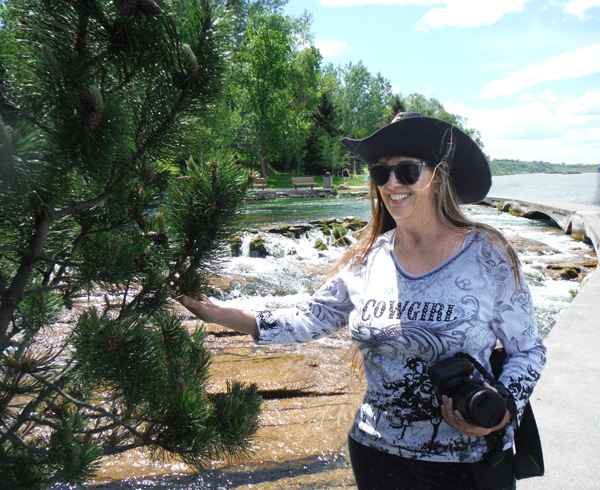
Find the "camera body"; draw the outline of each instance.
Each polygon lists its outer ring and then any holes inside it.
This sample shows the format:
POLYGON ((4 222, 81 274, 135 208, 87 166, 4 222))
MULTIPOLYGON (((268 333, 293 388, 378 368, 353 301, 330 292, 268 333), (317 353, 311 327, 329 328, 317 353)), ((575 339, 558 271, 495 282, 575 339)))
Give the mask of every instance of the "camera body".
POLYGON ((473 376, 474 366, 469 359, 462 357, 451 357, 430 367, 428 373, 433 384, 435 393, 441 405, 443 394, 452 399, 454 408, 460 411, 468 422, 479 427, 490 428, 498 426, 505 417, 507 410, 506 400, 498 393, 486 387, 473 376))

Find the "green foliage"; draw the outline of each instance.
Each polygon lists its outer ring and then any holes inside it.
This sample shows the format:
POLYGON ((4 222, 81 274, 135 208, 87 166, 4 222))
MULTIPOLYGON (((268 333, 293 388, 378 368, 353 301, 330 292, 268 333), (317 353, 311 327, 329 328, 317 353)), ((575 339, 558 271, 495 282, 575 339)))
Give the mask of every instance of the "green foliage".
POLYGON ((280 158, 287 161, 296 158, 308 131, 307 116, 313 111, 317 101, 316 92, 320 55, 316 48, 296 49, 304 41, 310 41, 308 34, 309 19, 294 19, 264 11, 260 11, 248 17, 248 26, 243 35, 238 51, 235 55, 230 84, 231 103, 239 114, 238 121, 245 149, 258 156, 262 177, 269 176, 268 160, 280 158))
POLYGON ((597 165, 573 165, 555 164, 539 161, 528 162, 528 161, 497 159, 490 159, 490 168, 493 175, 507 175, 529 173, 574 173, 597 172, 597 165))
POLYGON ((386 113, 391 101, 391 83, 380 74, 372 76, 362 62, 355 64, 349 63, 337 73, 340 83, 340 87, 337 92, 336 104, 340 120, 339 127, 342 135, 358 139, 366 137, 386 124, 386 113))
POLYGON ((200 120, 218 121, 227 107, 219 97, 227 72, 227 52, 232 47, 232 17, 226 10, 204 0, 145 1, 13 0, 1 6, 0 51, 0 345, 0 471, 7 488, 42 489, 56 482, 79 484, 93 476, 102 457, 141 447, 160 455, 172 452, 197 469, 208 469, 212 460, 244 457, 256 428, 261 400, 254 385, 231 384, 225 393, 206 394, 210 357, 201 329, 191 335, 171 310, 171 295, 207 290, 207 279, 215 272, 251 180, 231 152, 203 152, 203 161, 197 161, 199 137, 200 120), (104 298, 104 303, 83 312, 67 335, 53 337, 52 324, 86 294, 104 298))

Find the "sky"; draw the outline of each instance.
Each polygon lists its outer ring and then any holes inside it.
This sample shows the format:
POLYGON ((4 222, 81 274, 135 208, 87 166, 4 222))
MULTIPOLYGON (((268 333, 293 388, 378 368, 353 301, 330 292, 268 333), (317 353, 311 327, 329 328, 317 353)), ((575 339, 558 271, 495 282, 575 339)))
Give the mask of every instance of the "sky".
POLYGON ((314 42, 323 56, 322 64, 344 65, 361 61, 372 74, 380 73, 391 82, 394 91, 403 95, 418 93, 437 99, 451 112, 467 118, 467 125, 481 131, 485 151, 491 158, 573 164, 600 164, 600 0, 290 0, 285 11, 288 15, 300 15, 306 10, 312 14, 314 42))

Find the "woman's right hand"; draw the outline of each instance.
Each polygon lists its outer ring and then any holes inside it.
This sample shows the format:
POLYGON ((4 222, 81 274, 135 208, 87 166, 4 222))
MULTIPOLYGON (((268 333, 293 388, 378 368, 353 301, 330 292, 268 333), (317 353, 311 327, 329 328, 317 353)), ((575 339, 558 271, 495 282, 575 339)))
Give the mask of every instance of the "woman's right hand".
POLYGON ((176 299, 187 309, 201 320, 207 323, 218 323, 220 307, 211 302, 207 296, 203 294, 200 294, 193 298, 183 295, 176 299))
POLYGON ((258 337, 259 332, 254 313, 249 310, 243 310, 231 308, 224 308, 215 304, 204 294, 199 294, 194 298, 184 295, 177 297, 177 300, 187 309, 201 320, 207 323, 214 323, 237 331, 245 334, 249 334, 258 337))

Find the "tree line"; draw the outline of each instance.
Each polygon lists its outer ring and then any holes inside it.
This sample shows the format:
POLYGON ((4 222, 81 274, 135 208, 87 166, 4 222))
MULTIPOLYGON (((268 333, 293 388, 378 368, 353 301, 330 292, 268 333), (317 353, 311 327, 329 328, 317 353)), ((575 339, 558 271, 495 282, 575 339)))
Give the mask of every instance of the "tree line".
POLYGON ((447 111, 438 100, 416 93, 404 95, 393 93, 391 82, 380 73, 372 74, 361 61, 340 66, 325 64, 319 51, 315 46, 311 30, 312 16, 307 12, 298 17, 286 16, 282 10, 288 0, 246 0, 233 3, 236 16, 236 32, 231 41, 228 69, 223 82, 223 93, 209 113, 197 121, 197 151, 192 157, 200 159, 206 154, 226 148, 234 150, 241 163, 267 177, 271 170, 307 174, 337 173, 347 164, 360 173, 362 166, 349 155, 340 143, 341 137, 363 138, 390 122, 399 111, 415 111, 446 120, 464 129, 482 146, 481 136, 477 130, 468 127, 465 118, 447 111))

